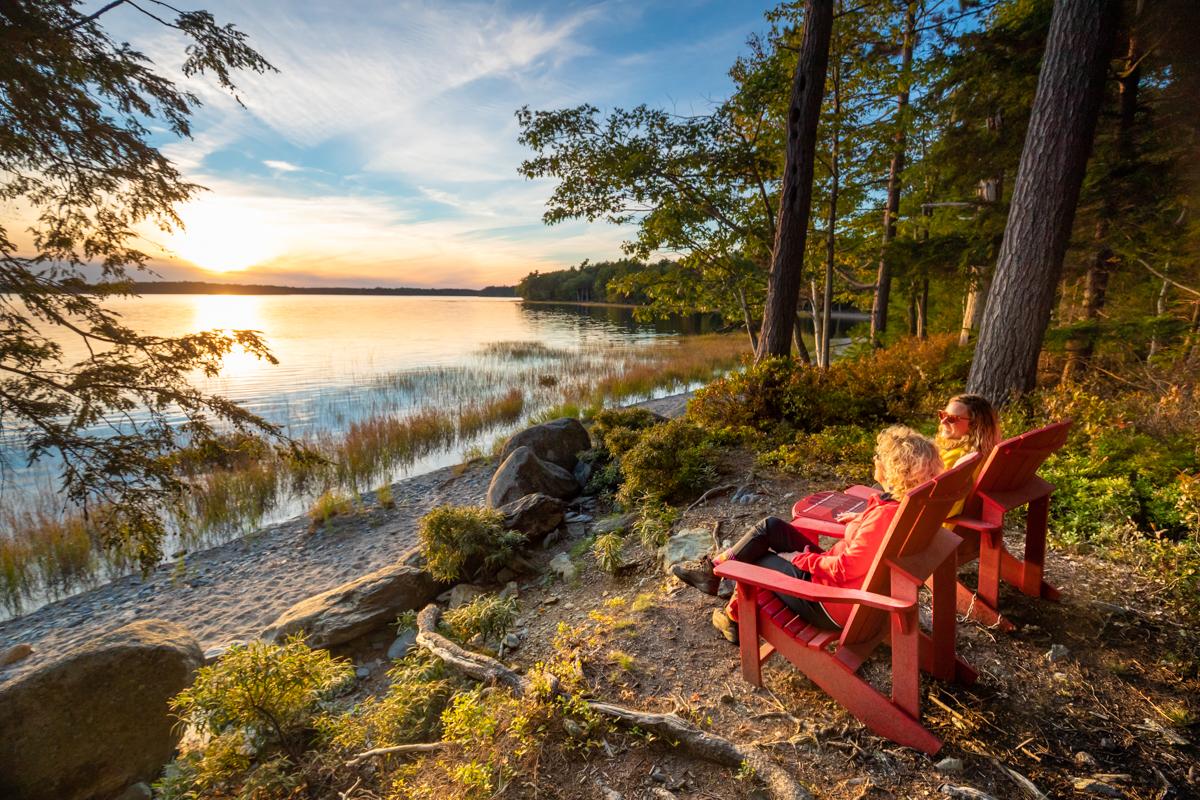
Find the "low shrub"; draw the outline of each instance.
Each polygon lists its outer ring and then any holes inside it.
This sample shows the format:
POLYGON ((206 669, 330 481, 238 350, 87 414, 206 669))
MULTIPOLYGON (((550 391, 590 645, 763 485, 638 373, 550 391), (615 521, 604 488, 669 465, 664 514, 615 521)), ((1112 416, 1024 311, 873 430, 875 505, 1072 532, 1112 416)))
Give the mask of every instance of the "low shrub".
POLYGON ((515 597, 491 594, 478 597, 469 603, 446 612, 443 619, 454 636, 465 643, 478 633, 488 641, 498 641, 511 627, 517 616, 517 601, 515 597))
POLYGON ((638 509, 638 517, 634 524, 634 531, 643 547, 649 551, 653 551, 665 544, 670 534, 672 527, 682 514, 679 510, 664 502, 649 500, 642 503, 638 509))
POLYGON ((419 522, 418 533, 430 573, 438 580, 448 582, 459 580, 475 569, 495 570, 507 562, 526 538, 521 532, 506 530, 503 526, 503 515, 497 510, 478 507, 441 506, 428 512, 419 522))
POLYGON ((612 576, 617 573, 623 565, 622 553, 624 545, 624 538, 618 532, 610 532, 601 535, 596 538, 592 545, 591 551, 601 569, 612 576))
POLYGON ((353 512, 353 500, 336 490, 331 489, 323 493, 314 503, 308 513, 310 520, 310 528, 314 530, 327 525, 335 518, 341 516, 350 516, 353 512))
POLYGON ((625 505, 631 506, 646 500, 678 502, 693 498, 711 486, 716 476, 717 449, 708 441, 704 430, 686 418, 680 418, 645 430, 636 444, 621 457, 621 468, 624 480, 616 498, 625 505))
POLYGON ((233 647, 214 664, 198 670, 193 685, 173 699, 170 706, 182 722, 212 736, 202 748, 188 752, 167 767, 155 795, 166 799, 227 796, 253 798, 290 797, 305 781, 298 771, 314 725, 325 701, 353 681, 354 671, 348 662, 330 657, 329 652, 310 650, 298 636, 279 646, 261 641, 233 647))
POLYGON ((876 436, 875 432, 858 425, 838 425, 810 434, 798 434, 793 442, 762 453, 758 463, 816 481, 826 481, 842 484, 868 481, 871 477, 871 462, 876 436))

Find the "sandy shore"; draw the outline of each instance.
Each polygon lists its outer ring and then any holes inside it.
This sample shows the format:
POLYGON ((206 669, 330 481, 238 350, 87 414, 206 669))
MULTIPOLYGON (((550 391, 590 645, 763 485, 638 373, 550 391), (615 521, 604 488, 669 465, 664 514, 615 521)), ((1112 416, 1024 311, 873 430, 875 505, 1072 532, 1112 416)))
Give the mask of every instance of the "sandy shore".
MULTIPOLYGON (((183 570, 166 563, 146 577, 128 576, 43 607, 15 619, 0 622, 0 652, 17 643, 32 644, 35 654, 8 668, 0 668, 0 684, 39 664, 41 657, 75 647, 104 632, 137 620, 156 618, 177 622, 191 631, 205 650, 232 642, 256 638, 283 611, 301 600, 396 562, 397 558, 417 544, 416 529, 420 517, 439 505, 482 505, 496 464, 483 459, 462 470, 452 467, 408 478, 393 485, 395 508, 386 509, 370 504, 364 511, 311 533, 307 516, 300 516, 215 547, 187 555, 183 570)), ((638 404, 670 418, 683 413, 690 392, 638 404)))

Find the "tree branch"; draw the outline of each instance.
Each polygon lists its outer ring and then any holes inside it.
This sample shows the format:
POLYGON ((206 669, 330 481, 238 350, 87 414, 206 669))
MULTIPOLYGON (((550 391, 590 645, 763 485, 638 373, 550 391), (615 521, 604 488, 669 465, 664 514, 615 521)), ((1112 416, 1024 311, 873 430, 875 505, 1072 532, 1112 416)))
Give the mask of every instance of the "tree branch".
POLYGON ((1190 294, 1200 297, 1200 290, 1184 285, 1170 278, 1153 268, 1145 261, 1139 257, 1135 259, 1147 270, 1152 274, 1166 282, 1190 294))

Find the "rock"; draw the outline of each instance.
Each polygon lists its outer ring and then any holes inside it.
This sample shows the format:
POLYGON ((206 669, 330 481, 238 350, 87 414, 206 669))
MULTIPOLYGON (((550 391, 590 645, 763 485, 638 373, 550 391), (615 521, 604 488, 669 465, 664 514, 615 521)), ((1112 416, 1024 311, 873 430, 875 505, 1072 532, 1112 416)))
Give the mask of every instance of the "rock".
POLYGON ((1065 645, 1059 644, 1053 644, 1048 652, 1044 656, 1047 661, 1051 663, 1055 663, 1066 659, 1070 653, 1069 649, 1065 645))
POLYGON ((498 595, 502 599, 515 598, 519 596, 519 586, 516 581, 508 581, 498 595))
POLYGON ((964 768, 963 761, 960 759, 947 757, 936 763, 934 768, 938 771, 945 774, 958 774, 962 772, 964 768))
POLYGON ((476 585, 463 583, 456 585, 452 588, 448 606, 452 609, 456 609, 469 604, 479 597, 489 593, 486 589, 476 585))
POLYGON ((0 731, 5 731, 4 746, 0 748, 0 797, 19 797, 25 800, 82 800, 113 795, 137 781, 153 781, 173 755, 181 732, 168 706, 169 700, 190 684, 203 659, 200 646, 184 627, 162 620, 144 620, 118 628, 76 649, 51 656, 0 685, 0 731))
POLYGON ((668 539, 666 543, 660 550, 660 557, 662 561, 664 573, 670 574, 670 567, 677 563, 697 559, 711 550, 713 542, 710 528, 690 528, 678 531, 668 539))
POLYGON ((492 478, 487 491, 487 505, 492 508, 499 508, 530 494, 539 493, 562 499, 567 499, 579 493, 579 486, 572 475, 561 467, 541 459, 528 447, 518 447, 504 459, 492 478))
POLYGON ((674 793, 662 787, 652 787, 650 790, 650 797, 656 800, 678 800, 677 795, 674 793))
POLYGON ((587 486, 593 471, 593 467, 591 463, 581 460, 576 462, 573 471, 573 475, 581 487, 587 486))
POLYGON ((19 643, 10 647, 0 655, 0 667, 5 667, 22 660, 26 658, 34 652, 32 646, 27 643, 19 643))
POLYGON ((559 553, 550 561, 548 566, 551 571, 557 574, 565 581, 569 581, 575 578, 577 572, 577 568, 567 553, 559 553))
POLYGON ((560 528, 548 534, 542 543, 542 549, 547 550, 562 539, 564 533, 560 528))
POLYGON ((152 796, 152 791, 149 785, 144 782, 140 782, 132 784, 113 800, 151 800, 152 796))
POLYGON ((277 643, 294 633, 304 633, 307 644, 314 649, 326 648, 353 640, 393 621, 400 612, 420 609, 438 595, 442 588, 427 571, 403 562, 382 569, 302 601, 281 614, 263 633, 263 638, 277 643))
POLYGON ((1093 778, 1076 778, 1073 782, 1073 787, 1076 792, 1114 798, 1121 798, 1125 797, 1124 793, 1118 788, 1093 778))
POLYGON ((589 514, 578 512, 568 512, 563 519, 568 523, 587 523, 593 521, 593 517, 589 514))
POLYGON ((203 654, 204 664, 207 665, 214 663, 224 655, 233 646, 247 644, 242 640, 228 640, 206 649, 203 654))
POLYGON ((524 532, 531 542, 538 542, 544 539, 546 535, 558 528, 564 519, 565 505, 562 500, 542 493, 532 493, 505 504, 498 509, 504 516, 504 526, 509 529, 524 532))
POLYGON ((724 600, 727 600, 731 598, 736 590, 736 582, 730 579, 722 578, 718 586, 717 597, 724 600))
POLYGON ((364 680, 368 678, 371 672, 369 668, 365 666, 358 666, 355 671, 356 678, 360 680, 364 680))
POLYGON ((1081 751, 1074 754, 1074 760, 1076 764, 1091 768, 1098 766, 1098 763, 1093 756, 1085 751, 1081 751))
POLYGON ((388 648, 386 655, 389 660, 395 660, 405 657, 412 649, 416 647, 416 641, 417 631, 414 629, 410 629, 401 633, 391 644, 388 648))
POLYGON ((660 783, 667 783, 669 780, 669 776, 658 764, 654 764, 649 773, 649 778, 654 781, 660 783))
POLYGON ((961 800, 996 800, 992 796, 972 787, 966 786, 956 786, 949 784, 944 784, 939 787, 939 791, 947 796, 961 800))
POLYGON ((507 633, 503 639, 503 644, 506 649, 511 651, 518 648, 521 643, 521 638, 514 633, 507 633))
POLYGON ((565 527, 568 537, 574 539, 582 538, 587 532, 587 527, 585 523, 579 522, 575 522, 573 523, 568 523, 565 527))
POLYGON ((612 788, 601 785, 599 787, 601 800, 624 800, 624 796, 612 788))
POLYGON ((591 448, 591 441, 586 429, 576 418, 561 418, 543 424, 537 425, 513 435, 503 446, 500 456, 501 463, 520 447, 527 447, 539 458, 570 472, 574 470, 578 454, 591 448))
POLYGON ((563 719, 563 727, 568 736, 577 739, 581 739, 586 736, 586 732, 582 726, 571 718, 567 717, 563 719))
POLYGON ((626 513, 628 514, 617 515, 606 517, 595 524, 593 529, 596 534, 601 535, 616 531, 630 530, 639 517, 636 513, 626 513))

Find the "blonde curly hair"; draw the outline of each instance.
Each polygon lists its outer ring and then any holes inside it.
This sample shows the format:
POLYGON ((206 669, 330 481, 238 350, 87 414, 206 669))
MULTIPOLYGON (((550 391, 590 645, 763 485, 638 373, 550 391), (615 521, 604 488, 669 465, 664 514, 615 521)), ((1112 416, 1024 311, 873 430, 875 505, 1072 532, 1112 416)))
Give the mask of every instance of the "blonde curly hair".
POLYGON ((938 449, 932 440, 907 426, 895 425, 887 428, 878 434, 875 457, 881 468, 880 482, 886 491, 897 498, 940 473, 944 468, 938 449))

